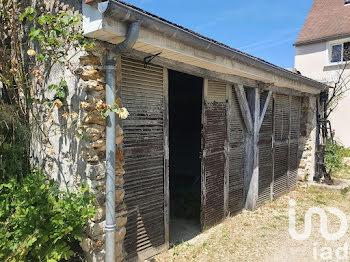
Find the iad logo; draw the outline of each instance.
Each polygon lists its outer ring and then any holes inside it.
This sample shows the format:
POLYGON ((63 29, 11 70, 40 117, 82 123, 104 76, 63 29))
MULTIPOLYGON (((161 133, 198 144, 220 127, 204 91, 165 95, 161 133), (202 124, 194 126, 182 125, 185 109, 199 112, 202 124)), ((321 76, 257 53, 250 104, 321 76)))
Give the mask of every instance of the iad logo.
POLYGON ((289 232, 292 238, 296 240, 305 240, 309 238, 311 234, 312 224, 312 215, 316 214, 320 216, 320 230, 321 234, 326 240, 331 241, 335 241, 340 239, 346 234, 348 229, 348 225, 346 216, 343 212, 336 208, 332 207, 326 207, 326 210, 330 213, 335 215, 339 218, 341 223, 338 232, 334 233, 329 233, 327 223, 327 215, 324 209, 316 207, 313 207, 308 210, 305 215, 305 229, 303 233, 296 232, 296 220, 295 218, 296 214, 295 210, 296 202, 295 200, 290 200, 289 203, 290 207, 289 212, 289 232))

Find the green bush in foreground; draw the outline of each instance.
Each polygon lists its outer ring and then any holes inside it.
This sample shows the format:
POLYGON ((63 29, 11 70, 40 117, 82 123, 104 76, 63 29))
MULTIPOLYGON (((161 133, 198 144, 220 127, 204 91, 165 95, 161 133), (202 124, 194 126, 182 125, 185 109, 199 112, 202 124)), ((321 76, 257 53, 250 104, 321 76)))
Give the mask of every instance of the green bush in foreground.
POLYGON ((82 237, 82 232, 89 218, 93 217, 95 210, 91 202, 93 199, 88 193, 88 187, 82 187, 79 193, 75 193, 61 190, 57 182, 47 179, 40 171, 36 171, 32 174, 27 176, 21 181, 11 180, 5 184, 0 184, 0 261, 54 261, 67 260, 73 257, 75 252, 73 250, 82 237))
POLYGON ((333 145, 330 141, 327 146, 325 157, 325 165, 328 170, 333 169, 331 170, 336 171, 342 168, 343 168, 343 158, 346 157, 350 157, 350 149, 346 148, 343 146, 339 144, 335 143, 333 145))

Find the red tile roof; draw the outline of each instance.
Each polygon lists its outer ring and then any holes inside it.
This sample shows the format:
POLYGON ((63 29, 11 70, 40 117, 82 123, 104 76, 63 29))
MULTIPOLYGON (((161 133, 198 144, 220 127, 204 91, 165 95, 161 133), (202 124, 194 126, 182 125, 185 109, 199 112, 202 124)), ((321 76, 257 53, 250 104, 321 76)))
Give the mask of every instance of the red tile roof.
POLYGON ((313 4, 295 44, 296 45, 315 41, 320 40, 324 40, 343 36, 350 35, 350 5, 344 5, 345 0, 314 0, 313 4))

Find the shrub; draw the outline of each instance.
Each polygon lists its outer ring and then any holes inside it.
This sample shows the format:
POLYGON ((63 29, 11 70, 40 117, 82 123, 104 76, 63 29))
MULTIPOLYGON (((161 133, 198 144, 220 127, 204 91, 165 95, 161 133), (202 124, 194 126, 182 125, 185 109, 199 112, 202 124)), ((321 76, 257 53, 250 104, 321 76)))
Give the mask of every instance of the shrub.
POLYGON ((348 149, 341 145, 336 143, 332 144, 330 141, 327 146, 325 157, 325 165, 327 169, 331 169, 334 171, 336 171, 342 168, 343 168, 343 158, 346 157, 350 157, 350 149, 348 149))
POLYGON ((83 186, 79 193, 69 192, 67 189, 64 191, 60 189, 58 183, 53 180, 47 179, 40 171, 34 171, 32 174, 27 176, 20 181, 12 180, 5 184, 0 184, 0 261, 54 261, 67 260, 73 257, 75 253, 73 249, 82 238, 82 232, 89 218, 93 217, 95 210, 91 202, 93 199, 88 193, 88 187, 83 186))

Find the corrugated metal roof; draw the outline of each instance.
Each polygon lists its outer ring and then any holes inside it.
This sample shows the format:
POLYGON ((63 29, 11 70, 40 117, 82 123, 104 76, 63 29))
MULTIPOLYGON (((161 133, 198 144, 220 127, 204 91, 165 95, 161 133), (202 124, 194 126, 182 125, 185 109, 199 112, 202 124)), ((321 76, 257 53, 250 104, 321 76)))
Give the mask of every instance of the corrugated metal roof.
POLYGON ((345 0, 314 0, 314 2, 304 24, 300 33, 296 41, 295 45, 298 45, 319 40, 325 40, 330 38, 339 37, 343 36, 350 35, 350 5, 345 5, 345 0))

